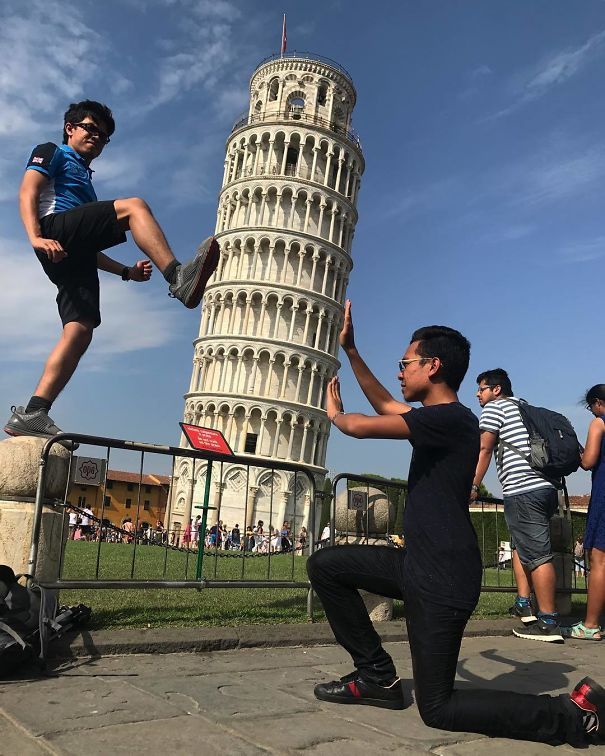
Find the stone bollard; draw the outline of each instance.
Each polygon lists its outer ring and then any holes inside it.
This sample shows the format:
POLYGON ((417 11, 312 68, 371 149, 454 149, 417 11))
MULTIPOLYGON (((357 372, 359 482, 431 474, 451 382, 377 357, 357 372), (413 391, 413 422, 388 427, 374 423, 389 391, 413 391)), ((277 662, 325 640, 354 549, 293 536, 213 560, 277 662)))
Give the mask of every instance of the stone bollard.
POLYGON ((563 492, 559 492, 559 512, 550 519, 550 534, 556 580, 555 608, 561 616, 567 616, 571 614, 571 593, 565 592, 572 588, 574 572, 571 516, 568 503, 565 499, 563 492))
MULTIPOLYGON (((392 532, 395 518, 395 505, 384 492, 372 487, 355 488, 338 492, 336 499, 334 529, 336 534, 335 545, 348 544, 387 545, 386 534, 392 532)), ((386 621, 392 619, 393 607, 393 599, 373 594, 360 590, 359 592, 367 608, 370 618, 374 622, 386 621)))
MULTIPOLYGON (((0 442, 0 563, 10 566, 17 574, 30 572, 28 567, 31 541, 34 524, 35 498, 40 467, 39 462, 46 439, 31 437, 15 437, 0 442)), ((41 522, 38 555, 35 574, 38 581, 54 581, 60 576, 62 547, 67 538, 68 524, 63 507, 52 503, 52 499, 63 499, 67 488, 70 452, 56 443, 52 448, 48 460, 46 475, 45 498, 41 522)))

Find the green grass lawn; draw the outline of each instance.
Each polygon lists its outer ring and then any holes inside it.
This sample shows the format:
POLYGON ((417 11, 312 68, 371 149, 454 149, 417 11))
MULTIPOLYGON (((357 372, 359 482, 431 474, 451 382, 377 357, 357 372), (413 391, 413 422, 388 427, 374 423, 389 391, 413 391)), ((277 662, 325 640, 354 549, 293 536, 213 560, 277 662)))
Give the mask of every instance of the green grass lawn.
MULTIPOLYGON (((258 588, 212 588, 199 591, 192 589, 86 589, 61 591, 61 604, 84 603, 94 609, 90 627, 96 629, 178 626, 222 626, 250 624, 307 623, 306 603, 307 591, 302 589, 258 588)), ((102 579, 164 579, 175 580, 194 579, 197 553, 168 550, 154 546, 138 546, 101 543, 98 577, 102 579)), ((306 581, 305 557, 282 554, 271 556, 239 558, 218 555, 209 550, 204 557, 203 572, 204 578, 221 580, 264 579, 306 581)), ((64 579, 94 579, 97 572, 97 556, 99 544, 69 541, 66 549, 63 574, 64 579)), ((483 592, 474 616, 483 618, 506 616, 514 593, 489 593, 483 592)), ((511 570, 486 569, 484 578, 487 585, 512 587, 513 581, 511 570)), ((394 616, 400 618, 404 616, 403 603, 395 601, 394 616)), ((315 620, 325 620, 319 601, 316 601, 315 620)), ((585 600, 579 596, 573 609, 581 613, 585 600)))

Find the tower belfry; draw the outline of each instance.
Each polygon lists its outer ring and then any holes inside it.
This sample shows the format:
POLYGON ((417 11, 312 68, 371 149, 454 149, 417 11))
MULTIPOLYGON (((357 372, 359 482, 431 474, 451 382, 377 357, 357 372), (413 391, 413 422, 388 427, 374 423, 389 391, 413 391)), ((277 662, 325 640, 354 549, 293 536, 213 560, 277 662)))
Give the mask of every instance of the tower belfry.
MULTIPOLYGON (((337 350, 347 284, 352 267, 351 249, 357 217, 356 204, 364 163, 360 142, 350 125, 357 94, 348 72, 334 61, 312 54, 292 52, 265 58, 251 75, 249 111, 236 122, 227 141, 223 182, 219 197, 216 232, 221 248, 221 261, 206 289, 198 338, 194 342, 194 364, 189 390, 185 397, 185 421, 222 430, 234 452, 303 464, 319 480, 323 477, 329 425, 324 408, 326 385, 338 370, 337 350)), ((283 520, 295 514, 298 524, 306 524, 308 509, 292 512, 295 501, 305 501, 304 491, 294 492, 289 474, 258 470, 258 479, 234 464, 215 487, 221 498, 221 518, 229 525, 244 524, 244 505, 249 523, 262 518, 269 525, 269 497, 278 494, 278 504, 272 500, 272 524, 280 527, 283 520)), ((192 468, 188 460, 179 461, 171 526, 185 526, 191 516, 191 506, 202 501, 205 478, 201 468, 190 496, 192 468)))

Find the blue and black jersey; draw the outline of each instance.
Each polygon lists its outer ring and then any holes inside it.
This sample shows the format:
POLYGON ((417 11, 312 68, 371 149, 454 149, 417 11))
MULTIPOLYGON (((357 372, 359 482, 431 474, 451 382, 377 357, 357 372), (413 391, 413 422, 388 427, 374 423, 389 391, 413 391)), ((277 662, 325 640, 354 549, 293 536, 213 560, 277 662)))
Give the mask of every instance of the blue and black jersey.
POLYGON ((97 201, 97 197, 91 182, 92 172, 82 157, 66 144, 58 146, 53 143, 46 143, 37 146, 33 149, 25 170, 36 170, 48 177, 49 181, 48 185, 43 188, 39 200, 39 218, 66 211, 86 203, 97 201))

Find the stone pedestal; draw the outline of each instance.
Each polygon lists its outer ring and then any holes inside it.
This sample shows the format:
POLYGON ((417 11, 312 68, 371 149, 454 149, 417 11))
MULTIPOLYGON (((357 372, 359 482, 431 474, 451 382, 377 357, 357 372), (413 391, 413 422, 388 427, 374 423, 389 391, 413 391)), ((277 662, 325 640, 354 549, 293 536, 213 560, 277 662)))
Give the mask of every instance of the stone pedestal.
MULTIPOLYGON (((7 564, 17 573, 27 573, 31 539, 34 525, 34 501, 38 480, 40 455, 46 440, 32 437, 18 437, 0 442, 0 564, 7 564)), ((62 507, 47 503, 43 508, 36 573, 37 580, 48 581, 57 579, 60 574, 62 545, 67 537, 68 523, 62 507)), ((66 490, 69 470, 69 453, 63 446, 55 445, 49 457, 47 469, 45 499, 63 499, 66 490)))
MULTIPOLYGON (((370 546, 379 545, 387 545, 387 534, 392 533, 395 517, 395 505, 384 492, 372 487, 343 490, 336 496, 335 528, 336 535, 335 544, 361 544, 370 546)), ((359 591, 368 611, 370 618, 373 622, 387 621, 392 619, 393 607, 393 600, 363 591, 359 591)))

